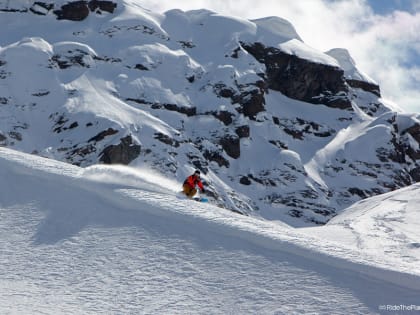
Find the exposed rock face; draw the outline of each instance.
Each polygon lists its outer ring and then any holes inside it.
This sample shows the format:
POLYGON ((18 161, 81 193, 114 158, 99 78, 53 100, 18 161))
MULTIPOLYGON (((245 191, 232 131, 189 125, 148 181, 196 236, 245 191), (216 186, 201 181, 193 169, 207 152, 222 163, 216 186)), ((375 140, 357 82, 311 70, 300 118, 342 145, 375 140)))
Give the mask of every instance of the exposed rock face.
MULTIPOLYGON (((225 98, 230 98, 233 105, 234 104, 240 104, 240 107, 236 109, 238 112, 243 114, 250 119, 255 120, 256 115, 261 112, 265 111, 265 98, 264 98, 266 86, 264 81, 260 80, 256 82, 251 84, 246 84, 229 87, 222 83, 216 84, 213 88, 214 93, 220 97, 225 98)), ((215 117, 217 117, 224 121, 228 117, 223 117, 219 114, 215 117)))
POLYGON ((405 132, 409 133, 420 145, 420 124, 417 123, 415 124, 404 131, 403 130, 403 134, 405 132))
POLYGON ((413 179, 416 182, 420 182, 420 167, 417 167, 415 168, 410 171, 410 175, 413 179))
POLYGON ((339 48, 334 48, 324 53, 332 57, 337 61, 340 66, 344 71, 345 80, 349 86, 355 89, 360 89, 366 92, 372 93, 378 97, 381 97, 380 93, 380 89, 378 85, 370 78, 363 73, 359 71, 357 67, 355 62, 347 49, 339 48))
POLYGON ((173 111, 178 112, 187 116, 195 116, 196 114, 196 108, 194 107, 185 107, 179 106, 175 104, 158 103, 154 103, 150 102, 140 99, 127 98, 126 100, 140 104, 150 105, 152 109, 165 109, 169 111, 173 111))
POLYGON ((90 0, 88 4, 89 9, 93 12, 97 11, 99 14, 101 10, 112 14, 117 6, 117 4, 112 1, 108 1, 90 0))
POLYGON ((92 12, 100 13, 102 11, 113 13, 118 4, 111 1, 99 1, 93 0, 91 1, 78 1, 70 2, 62 6, 59 10, 55 10, 54 13, 57 17, 57 19, 62 20, 81 21, 88 17, 89 13, 92 12))
POLYGON ((86 52, 81 50, 69 50, 65 54, 59 55, 55 55, 51 57, 51 64, 55 65, 61 69, 65 69, 69 68, 73 66, 77 66, 89 68, 91 66, 85 62, 85 57, 90 55, 86 52))
POLYGON ((380 88, 378 85, 364 81, 348 79, 346 79, 346 81, 351 87, 355 88, 359 88, 367 92, 369 92, 379 97, 381 97, 380 88))
MULTIPOLYGON (((402 132, 403 135, 407 133, 418 143, 419 147, 420 148, 420 124, 417 123, 402 132)), ((416 150, 407 144, 405 145, 404 151, 409 155, 411 159, 415 160, 420 160, 420 149, 418 149, 416 150)), ((419 179, 415 180, 420 182, 419 178, 420 179, 417 175, 414 176, 419 179)), ((417 174, 416 170, 413 174, 417 174)))
POLYGON ((242 47, 245 49, 260 62, 265 64, 266 68, 267 84, 268 88, 278 91, 291 98, 314 104, 324 104, 328 106, 344 109, 351 109, 351 104, 346 95, 348 88, 345 82, 343 70, 339 68, 328 65, 316 63, 300 58, 296 56, 287 54, 276 48, 272 47, 267 47, 260 43, 241 43, 242 47))
POLYGON ((232 136, 225 136, 224 138, 220 139, 220 143, 222 146, 225 152, 231 157, 235 159, 239 158, 240 154, 240 142, 238 137, 232 136))
POLYGON ((234 116, 233 114, 227 111, 220 111, 213 113, 213 116, 220 120, 221 121, 227 126, 231 124, 233 121, 232 117, 234 116))
POLYGON ((57 15, 57 19, 62 20, 81 21, 85 19, 89 14, 89 9, 87 5, 87 1, 74 1, 76 2, 71 2, 62 6, 60 10, 55 10, 53 13, 57 15))
POLYGON ((132 161, 139 156, 141 149, 140 145, 134 143, 132 137, 129 135, 124 138, 122 138, 120 143, 116 145, 112 145, 105 148, 100 155, 100 161, 106 164, 123 164, 127 165, 132 161))
POLYGON ((108 129, 103 131, 99 133, 95 136, 89 139, 88 142, 92 142, 92 141, 96 142, 101 141, 106 137, 118 133, 118 130, 116 130, 112 128, 108 128, 108 129))
POLYGON ((265 110, 264 106, 265 104, 264 93, 263 89, 257 87, 248 92, 242 92, 238 97, 234 98, 234 103, 238 103, 241 104, 241 108, 240 112, 251 119, 255 119, 256 115, 261 112, 265 110))

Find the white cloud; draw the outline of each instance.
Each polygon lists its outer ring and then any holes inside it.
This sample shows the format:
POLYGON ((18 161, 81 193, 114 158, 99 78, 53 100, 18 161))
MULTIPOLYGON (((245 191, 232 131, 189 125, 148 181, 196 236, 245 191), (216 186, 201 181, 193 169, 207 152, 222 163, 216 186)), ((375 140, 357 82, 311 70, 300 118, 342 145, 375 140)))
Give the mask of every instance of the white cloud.
POLYGON ((372 16, 371 23, 368 28, 359 34, 364 40, 364 45, 357 51, 353 49, 352 53, 360 66, 363 69, 377 80, 380 84, 384 95, 397 103, 406 110, 420 112, 420 92, 418 88, 420 85, 420 78, 419 74, 420 66, 420 46, 418 43, 420 39, 420 34, 416 31, 420 29, 420 14, 410 14, 406 12, 397 11, 390 15, 381 17, 376 16, 372 16))
POLYGON ((411 2, 411 7, 413 12, 420 12, 420 2, 417 0, 410 0, 411 2))
MULTIPOLYGON (((367 0, 301 0, 297 1, 283 0, 268 0, 264 1, 244 0, 182 0, 158 1, 147 0, 139 2, 145 7, 161 12, 174 8, 178 8, 184 10, 206 8, 223 14, 234 15, 251 19, 275 15, 289 20, 295 27, 298 33, 305 42, 313 47, 323 51, 338 47, 347 48, 350 52, 360 69, 376 80, 381 86, 383 96, 390 99, 409 111, 420 112, 420 56, 420 12, 411 14, 407 12, 395 11, 385 16, 376 15, 369 6, 367 0)), ((419 1, 412 1, 413 9, 419 11, 420 7, 419 1)))

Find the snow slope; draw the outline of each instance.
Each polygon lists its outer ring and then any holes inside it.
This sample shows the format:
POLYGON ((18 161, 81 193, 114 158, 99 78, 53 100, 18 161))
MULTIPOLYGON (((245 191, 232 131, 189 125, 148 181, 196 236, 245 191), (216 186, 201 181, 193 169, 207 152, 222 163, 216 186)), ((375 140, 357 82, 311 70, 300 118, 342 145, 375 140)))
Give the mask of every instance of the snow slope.
MULTIPOLYGON (((163 184, 174 188, 172 193, 162 193, 162 186, 156 185, 154 176, 131 168, 102 166, 84 169, 55 161, 0 148, 0 278, 0 312, 18 314, 38 313, 53 314, 61 313, 80 314, 150 314, 209 314, 299 314, 303 313, 342 314, 387 314, 382 305, 415 305, 420 295, 420 274, 413 264, 403 261, 399 264, 376 251, 362 251, 318 238, 315 233, 290 228, 284 225, 239 215, 214 206, 177 199, 175 191, 176 183, 167 182, 163 184)), ((405 194, 401 194, 400 204, 406 203, 405 194)), ((418 187, 411 187, 410 194, 418 187)))
POLYGON ((361 251, 369 252, 377 256, 386 256, 388 260, 395 260, 396 265, 402 262, 407 262, 413 265, 413 269, 419 264, 420 258, 420 240, 419 236, 420 226, 420 194, 420 185, 416 184, 403 189, 367 199, 359 202, 350 207, 327 223, 322 229, 307 229, 310 235, 315 234, 325 239, 349 246, 361 251))

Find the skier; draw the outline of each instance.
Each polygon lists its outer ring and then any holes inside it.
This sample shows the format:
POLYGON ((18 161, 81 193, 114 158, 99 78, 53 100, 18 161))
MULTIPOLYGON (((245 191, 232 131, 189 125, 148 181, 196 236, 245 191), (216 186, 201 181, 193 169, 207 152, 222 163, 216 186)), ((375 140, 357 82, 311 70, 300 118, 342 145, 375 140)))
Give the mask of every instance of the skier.
POLYGON ((197 191, 196 187, 197 185, 200 189, 203 194, 205 191, 203 184, 200 179, 200 172, 201 171, 197 170, 193 174, 186 178, 183 184, 183 192, 187 197, 192 198, 197 192, 197 191))

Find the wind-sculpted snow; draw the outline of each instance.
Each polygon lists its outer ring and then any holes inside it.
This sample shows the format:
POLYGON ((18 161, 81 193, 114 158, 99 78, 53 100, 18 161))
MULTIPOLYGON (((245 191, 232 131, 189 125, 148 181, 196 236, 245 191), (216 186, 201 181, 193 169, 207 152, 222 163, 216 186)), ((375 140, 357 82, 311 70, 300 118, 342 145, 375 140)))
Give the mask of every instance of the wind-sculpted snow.
POLYGON ((0 308, 1 312, 24 313, 69 314, 150 313, 235 313, 248 314, 297 313, 372 314, 382 313, 381 305, 415 305, 420 293, 420 275, 408 262, 391 260, 377 251, 358 250, 316 237, 318 231, 322 231, 327 227, 319 227, 311 233, 294 229, 285 225, 244 216, 213 206, 177 198, 173 192, 161 193, 162 179, 130 168, 108 167, 95 167, 84 170, 74 166, 20 153, 7 149, 0 149, 0 247, 2 254, 0 258, 0 308))

